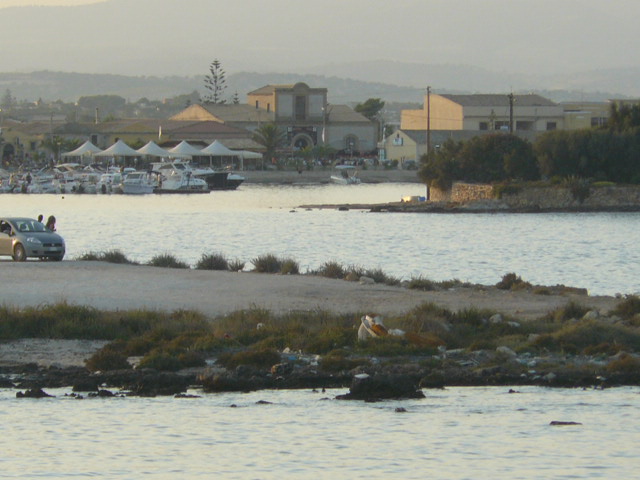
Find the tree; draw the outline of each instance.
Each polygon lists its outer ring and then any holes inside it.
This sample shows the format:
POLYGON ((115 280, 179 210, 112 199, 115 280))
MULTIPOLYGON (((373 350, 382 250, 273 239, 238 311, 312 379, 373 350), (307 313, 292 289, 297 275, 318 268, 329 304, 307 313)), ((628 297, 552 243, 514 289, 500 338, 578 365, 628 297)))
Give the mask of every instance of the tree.
POLYGON ((7 89, 0 102, 1 107, 6 109, 10 109, 17 104, 16 100, 9 89, 7 89))
POLYGON ((286 132, 282 131, 275 123, 267 123, 262 125, 254 132, 253 139, 256 142, 265 147, 265 156, 272 162, 276 155, 277 149, 281 146, 285 144, 287 137, 286 132))
POLYGON ((384 108, 385 102, 378 98, 370 98, 363 103, 357 104, 354 110, 359 113, 371 120, 375 120, 380 111, 384 108))
POLYGON ((204 97, 204 102, 208 104, 223 104, 226 102, 222 97, 223 93, 226 88, 226 83, 225 72, 219 60, 216 59, 211 63, 209 68, 210 74, 205 76, 204 83, 205 88, 210 92, 204 97))

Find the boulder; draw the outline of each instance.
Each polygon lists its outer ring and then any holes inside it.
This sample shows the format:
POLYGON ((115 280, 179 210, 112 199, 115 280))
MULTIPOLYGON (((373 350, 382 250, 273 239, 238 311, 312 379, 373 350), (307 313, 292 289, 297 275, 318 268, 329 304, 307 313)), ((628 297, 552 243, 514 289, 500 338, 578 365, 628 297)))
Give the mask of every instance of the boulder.
POLYGON ((354 376, 350 388, 349 393, 337 396, 336 399, 343 400, 363 400, 369 402, 391 399, 406 399, 425 398, 424 393, 417 387, 415 382, 411 377, 404 375, 382 375, 368 376, 354 376))

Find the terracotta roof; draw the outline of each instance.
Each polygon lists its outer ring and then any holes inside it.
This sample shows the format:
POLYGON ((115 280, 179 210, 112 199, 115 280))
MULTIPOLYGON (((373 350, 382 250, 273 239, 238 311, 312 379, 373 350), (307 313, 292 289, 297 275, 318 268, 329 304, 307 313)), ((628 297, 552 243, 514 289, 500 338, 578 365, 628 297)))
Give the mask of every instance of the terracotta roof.
POLYGON ((282 84, 280 85, 267 85, 248 93, 248 95, 270 95, 274 93, 276 89, 292 89, 296 84, 282 84))
POLYGON ((214 105, 202 105, 206 110, 214 116, 225 122, 249 122, 253 123, 264 122, 274 122, 275 116, 273 111, 268 112, 263 109, 258 109, 253 106, 245 104, 216 104, 214 105))

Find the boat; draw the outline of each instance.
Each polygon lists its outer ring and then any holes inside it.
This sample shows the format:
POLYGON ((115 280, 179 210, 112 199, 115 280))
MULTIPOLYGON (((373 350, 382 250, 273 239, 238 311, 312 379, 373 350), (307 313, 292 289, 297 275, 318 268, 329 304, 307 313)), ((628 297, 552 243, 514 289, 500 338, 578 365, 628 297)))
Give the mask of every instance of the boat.
POLYGON ((202 169, 201 167, 193 170, 193 175, 206 181, 209 189, 212 190, 234 190, 245 181, 245 177, 233 172, 225 170, 215 170, 208 168, 202 169))
POLYGON ((123 180, 122 174, 118 171, 114 172, 103 173, 100 178, 96 185, 98 193, 108 194, 113 193, 122 193, 122 189, 121 185, 123 180))
POLYGON ((361 184, 361 179, 357 175, 357 167, 352 165, 337 165, 334 172, 330 178, 331 182, 342 185, 346 185, 361 184))
POLYGON ((127 194, 149 194, 153 193, 158 184, 156 179, 151 176, 149 172, 143 171, 134 171, 127 174, 121 184, 122 193, 127 194))
POLYGON ((152 171, 158 175, 158 179, 157 186, 154 190, 155 193, 209 193, 210 191, 207 183, 205 180, 194 175, 193 171, 185 162, 179 161, 173 162, 152 163, 152 171))

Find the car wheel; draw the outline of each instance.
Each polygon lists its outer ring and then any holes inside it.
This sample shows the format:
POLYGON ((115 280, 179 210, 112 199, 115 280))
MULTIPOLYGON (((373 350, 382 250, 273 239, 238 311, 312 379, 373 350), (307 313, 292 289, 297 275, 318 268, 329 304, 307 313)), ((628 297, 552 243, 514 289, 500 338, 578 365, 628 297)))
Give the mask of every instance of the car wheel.
POLYGON ((13 257, 14 261, 19 262, 25 261, 27 257, 25 249, 21 244, 16 244, 14 248, 13 255, 13 257))
POLYGON ((52 255, 51 260, 56 261, 62 261, 64 254, 60 255, 53 256, 52 255))

